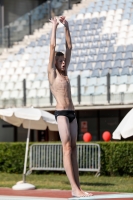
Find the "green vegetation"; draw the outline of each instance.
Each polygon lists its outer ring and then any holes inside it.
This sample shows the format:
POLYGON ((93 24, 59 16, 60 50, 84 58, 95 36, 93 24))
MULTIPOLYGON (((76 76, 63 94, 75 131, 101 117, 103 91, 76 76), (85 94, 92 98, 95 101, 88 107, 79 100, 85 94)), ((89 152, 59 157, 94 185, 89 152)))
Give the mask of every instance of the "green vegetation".
MULTIPOLYGON (((132 176, 133 174, 133 142, 116 142, 113 141, 109 142, 95 142, 100 145, 101 149, 101 175, 112 176, 132 176)), ((24 160, 25 152, 25 144, 24 142, 22 143, 0 143, 0 172, 13 173, 20 173, 20 175, 23 171, 24 160)), ((84 156, 79 159, 81 159, 85 160, 84 156)), ((84 155, 89 157, 89 153, 88 151, 88 155, 84 155)))
MULTIPOLYGON (((80 174, 80 178, 81 186, 84 190, 89 191, 100 191, 119 192, 128 192, 132 193, 133 191, 133 177, 109 177, 105 176, 95 177, 93 173, 91 175, 85 174, 81 173, 83 174, 80 174)), ((65 173, 56 173, 58 172, 52 173, 45 173, 47 172, 40 174, 32 174, 28 176, 27 177, 27 182, 33 184, 39 189, 57 189, 70 190, 70 185, 66 176, 65 173)), ((4 173, 0 173, 0 187, 11 187, 16 184, 16 182, 22 180, 22 175, 18 174, 12 174, 4 173)))

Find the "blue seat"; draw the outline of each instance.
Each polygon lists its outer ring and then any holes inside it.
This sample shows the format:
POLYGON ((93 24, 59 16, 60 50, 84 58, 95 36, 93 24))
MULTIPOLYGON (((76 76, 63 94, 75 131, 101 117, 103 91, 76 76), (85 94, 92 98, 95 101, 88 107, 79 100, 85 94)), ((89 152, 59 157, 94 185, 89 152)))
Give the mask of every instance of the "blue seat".
POLYGON ((80 43, 77 43, 74 45, 74 49, 81 49, 82 48, 80 43))
POLYGON ((79 56, 79 51, 78 50, 76 51, 75 49, 73 52, 72 50, 72 55, 71 60, 74 56, 75 57, 79 56))
POLYGON ((104 64, 104 69, 108 69, 112 68, 112 62, 110 61, 106 61, 104 64))
POLYGON ((79 63, 85 63, 85 57, 84 56, 80 56, 78 62, 79 63))
POLYGON ((108 5, 103 5, 103 8, 102 6, 101 11, 108 11, 108 5))
POLYGON ((126 8, 132 8, 132 2, 130 1, 126 3, 126 8))
MULTIPOLYGON (((124 13, 122 17, 123 21, 125 19, 130 19, 130 14, 129 13, 124 13)), ((127 8, 127 12, 129 11, 127 8)))
POLYGON ((70 26, 73 26, 75 22, 74 20, 68 20, 70 26))
POLYGON ((116 44, 116 40, 114 39, 110 39, 109 42, 108 46, 112 46, 116 44))
POLYGON ((104 55, 102 54, 98 54, 96 60, 96 62, 100 62, 99 61, 103 62, 104 60, 104 55))
POLYGON ((127 45, 126 48, 127 53, 128 51, 131 52, 129 51, 133 52, 133 45, 131 44, 132 45, 127 45))
POLYGON ((97 30, 98 29, 103 27, 103 23, 101 22, 99 22, 97 26, 97 30))
POLYGON ((75 32, 76 31, 80 31, 80 27, 81 26, 78 25, 74 26, 73 32, 74 31, 75 32))
POLYGON ((105 68, 107 69, 103 69, 101 73, 101 77, 107 76, 107 75, 109 72, 109 68, 105 68))
MULTIPOLYGON (((124 13, 123 13, 125 18, 128 19, 130 19, 131 9, 130 7, 125 7, 124 13), (130 16, 129 17, 129 18, 126 17, 130 16), (128 14, 130 15, 127 15, 128 14)), ((123 19, 124 19, 124 18, 123 17, 123 19)))
POLYGON ((89 36, 93 36, 95 34, 95 30, 87 30, 87 35, 89 36))
POLYGON ((85 65, 85 70, 93 70, 92 63, 91 62, 87 62, 85 65))
POLYGON ((83 56, 87 56, 88 54, 87 50, 85 49, 81 49, 80 56, 82 57, 83 56))
MULTIPOLYGON (((72 43, 75 44, 77 43, 77 38, 73 37, 75 38, 72 38, 72 43)), ((79 43, 79 42, 78 41, 78 43, 79 43)))
POLYGON ((109 8, 111 9, 109 10, 116 10, 116 5, 115 4, 111 4, 109 8))
POLYGON ((107 53, 115 53, 114 48, 114 46, 109 46, 109 49, 108 47, 107 53))
POLYGON ((91 23, 96 24, 98 23, 98 18, 92 18, 91 21, 91 23))
POLYGON ((88 7, 87 11, 85 12, 89 13, 93 13, 93 8, 92 7, 88 7))
POLYGON ((109 39, 109 34, 105 34, 102 36, 102 40, 107 40, 107 42, 110 38, 109 39))
POLYGON ((90 30, 95 30, 96 28, 96 24, 92 24, 94 23, 90 24, 89 29, 90 30))
POLYGON ((39 39, 40 40, 46 40, 47 38, 47 36, 46 35, 42 35, 39 39))
POLYGON ((100 36, 98 35, 94 35, 93 41, 100 41, 100 36))
POLYGON ((116 39, 117 35, 117 33, 112 33, 110 39, 116 39))
POLYGON ((118 2, 115 0, 114 0, 110 3, 117 5, 118 2))
POLYGON ((90 19, 89 18, 85 18, 83 21, 83 24, 89 24, 90 23, 90 19))
POLYGON ((45 43, 42 39, 40 42, 40 39, 37 43, 37 46, 45 46, 45 43))
POLYGON ((121 60, 116 60, 114 63, 113 68, 121 68, 122 67, 121 60))
POLYGON ((85 42, 92 42, 92 36, 89 36, 85 37, 84 43, 85 42))
POLYGON ((116 51, 117 53, 121 52, 125 52, 125 48, 122 44, 121 46, 118 46, 116 51))
POLYGON ((98 42, 94 42, 93 40, 91 47, 92 48, 98 48, 99 46, 98 42))
POLYGON ((94 55, 89 55, 87 60, 87 64, 89 62, 95 62, 94 55))
POLYGON ((102 42, 101 40, 100 47, 107 47, 107 41, 103 40, 102 42))
POLYGON ((124 11, 125 5, 126 4, 123 4, 119 3, 118 6, 119 9, 123 9, 124 11))
POLYGON ((36 42, 32 42, 27 46, 30 47, 35 47, 36 46, 36 42))
POLYGON ((25 52, 24 48, 21 48, 18 52, 18 54, 23 54, 25 52))
POLYGON ((119 4, 122 3, 120 4, 125 4, 125 0, 119 0, 119 4))
POLYGON ((89 26, 88 24, 83 24, 81 30, 86 31, 84 30, 88 30, 89 26))
POLYGON ((82 21, 83 20, 80 19, 76 20, 76 24, 79 25, 83 24, 82 23, 82 21))
POLYGON ((78 63, 77 68, 76 66, 76 70, 82 70, 80 71, 84 70, 83 65, 83 63, 78 63))
POLYGON ((93 70, 91 76, 92 77, 99 77, 100 76, 99 69, 95 69, 97 70, 93 70))
POLYGON ((101 10, 101 7, 95 7, 94 10, 94 12, 99 12, 100 14, 101 10))
POLYGON ((130 75, 129 67, 124 67, 121 72, 121 75, 130 75))
POLYGON ((106 17, 105 16, 99 17, 98 23, 99 22, 104 22, 106 19, 106 17))
POLYGON ((76 57, 72 57, 70 63, 72 64, 77 63, 76 57))
POLYGON ((130 59, 128 59, 124 61, 123 67, 132 67, 132 60, 130 59))
POLYGON ((106 52, 106 48, 104 47, 100 47, 102 48, 99 48, 98 54, 105 54, 106 52))
POLYGON ((96 62, 95 67, 94 65, 94 70, 97 69, 102 69, 103 67, 102 66, 102 62, 96 62))
POLYGON ((89 49, 90 48, 90 44, 89 43, 85 43, 84 41, 82 48, 83 49, 89 49))
POLYGON ((96 55, 96 49, 90 49, 89 54, 90 55, 96 55))
POLYGON ((126 53, 124 59, 132 59, 133 58, 132 54, 133 53, 129 51, 127 52, 126 53))
POLYGON ((122 60, 123 59, 122 54, 122 52, 118 52, 120 53, 116 53, 115 60, 122 60))
POLYGON ((70 63, 68 69, 70 71, 74 71, 74 65, 70 63))
MULTIPOLYGON (((86 35, 86 31, 81 29, 81 30, 78 35, 80 37, 85 37, 86 35)), ((75 31, 75 35, 72 36, 75 37, 77 36, 75 31)))
POLYGON ((113 57, 112 53, 108 53, 106 56, 105 60, 108 61, 113 61, 113 57))
POLYGON ((72 31, 71 33, 72 37, 76 37, 82 34, 84 35, 86 33, 83 31, 81 31, 79 35, 78 31, 72 31))
POLYGON ((84 39, 81 37, 77 37, 75 38, 77 43, 84 43, 84 39))
POLYGON ((120 75, 119 68, 113 68, 111 74, 111 76, 119 76, 120 75))

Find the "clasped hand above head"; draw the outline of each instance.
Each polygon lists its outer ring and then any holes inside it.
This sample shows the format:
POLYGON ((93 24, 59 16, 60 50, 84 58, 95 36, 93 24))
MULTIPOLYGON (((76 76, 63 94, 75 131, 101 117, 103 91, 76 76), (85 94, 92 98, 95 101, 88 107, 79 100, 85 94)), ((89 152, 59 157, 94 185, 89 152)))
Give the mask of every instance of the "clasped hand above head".
POLYGON ((52 20, 52 18, 48 20, 51 22, 51 23, 57 26, 58 26, 59 22, 62 23, 66 28, 68 25, 68 23, 65 18, 67 17, 64 16, 60 16, 59 19, 59 21, 55 16, 52 20))

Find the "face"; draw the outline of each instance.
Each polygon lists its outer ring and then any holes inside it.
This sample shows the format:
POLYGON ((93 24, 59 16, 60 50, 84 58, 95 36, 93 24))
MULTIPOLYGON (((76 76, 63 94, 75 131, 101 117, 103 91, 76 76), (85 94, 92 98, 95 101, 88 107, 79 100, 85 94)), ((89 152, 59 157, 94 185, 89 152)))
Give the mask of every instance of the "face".
POLYGON ((57 57, 55 64, 56 68, 60 71, 65 71, 65 60, 64 56, 61 56, 57 57))

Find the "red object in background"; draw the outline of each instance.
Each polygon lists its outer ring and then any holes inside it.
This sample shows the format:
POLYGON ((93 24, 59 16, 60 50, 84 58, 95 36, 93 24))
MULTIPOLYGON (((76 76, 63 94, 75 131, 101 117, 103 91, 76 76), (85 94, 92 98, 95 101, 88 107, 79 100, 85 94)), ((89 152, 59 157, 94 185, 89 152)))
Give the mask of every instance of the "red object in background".
POLYGON ((102 137, 104 141, 110 141, 111 139, 111 133, 109 131, 105 131, 104 133, 103 131, 102 137))
POLYGON ((85 132, 87 133, 84 133, 83 137, 83 141, 86 142, 90 142, 92 140, 92 136, 89 132, 85 132))

